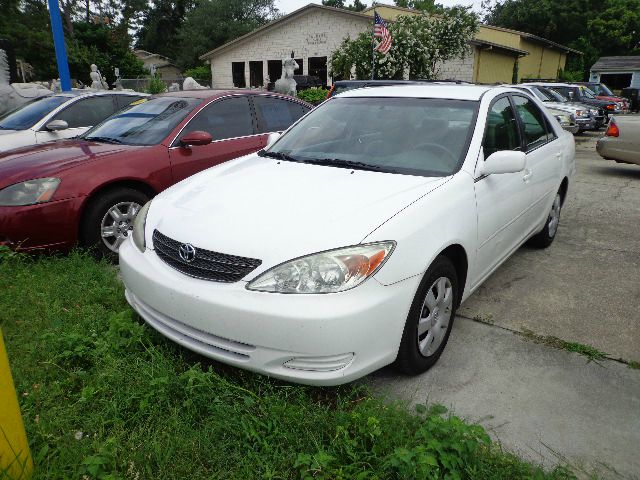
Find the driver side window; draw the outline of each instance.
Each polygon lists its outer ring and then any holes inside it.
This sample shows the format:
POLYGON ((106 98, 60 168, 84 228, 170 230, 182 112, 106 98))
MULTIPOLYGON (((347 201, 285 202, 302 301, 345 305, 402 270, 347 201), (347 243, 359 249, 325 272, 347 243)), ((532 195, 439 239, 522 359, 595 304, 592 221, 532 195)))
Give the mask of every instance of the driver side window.
POLYGON ((496 151, 507 150, 521 150, 521 144, 520 136, 515 115, 510 102, 506 96, 497 100, 490 109, 488 115, 483 145, 484 157, 486 158, 496 151))

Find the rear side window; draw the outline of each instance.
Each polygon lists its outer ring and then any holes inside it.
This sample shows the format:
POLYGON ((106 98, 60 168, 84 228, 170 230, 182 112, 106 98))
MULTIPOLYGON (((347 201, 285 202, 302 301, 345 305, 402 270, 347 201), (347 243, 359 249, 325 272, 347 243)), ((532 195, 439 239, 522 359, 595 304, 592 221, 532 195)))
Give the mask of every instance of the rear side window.
POLYGON ((247 96, 237 96, 213 102, 199 112, 189 123, 183 130, 178 139, 178 141, 186 134, 193 131, 204 131, 212 135, 213 140, 220 140, 224 139, 248 136, 254 134, 253 124, 249 104, 249 100, 247 96))
POLYGON ((258 122, 258 133, 263 133, 281 131, 286 129, 292 124, 309 111, 309 108, 299 103, 280 98, 263 96, 255 96, 253 99, 258 122))
POLYGON ((537 147, 553 139, 555 136, 547 131, 547 124, 543 113, 531 100, 521 96, 515 95, 513 97, 517 112, 523 126, 525 140, 527 145, 527 151, 537 147))
POLYGON ((74 103, 56 115, 54 120, 63 120, 67 122, 70 128, 88 127, 96 125, 114 113, 116 109, 113 99, 111 95, 102 95, 79 100, 74 103))
POLYGON ((128 106, 132 103, 139 100, 140 100, 146 97, 139 96, 129 95, 116 95, 115 97, 118 109, 121 109, 128 106))
POLYGON ((507 150, 520 150, 521 144, 516 118, 510 102, 506 96, 497 100, 490 109, 487 120, 484 143, 484 156, 486 158, 496 151, 507 150))

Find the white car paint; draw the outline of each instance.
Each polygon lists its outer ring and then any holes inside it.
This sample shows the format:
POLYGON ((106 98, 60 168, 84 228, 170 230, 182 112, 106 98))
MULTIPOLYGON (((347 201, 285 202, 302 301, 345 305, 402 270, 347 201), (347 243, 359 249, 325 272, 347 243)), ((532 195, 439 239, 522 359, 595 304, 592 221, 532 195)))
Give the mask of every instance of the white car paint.
POLYGON ((67 97, 69 99, 41 118, 32 126, 23 130, 4 130, 0 129, 0 151, 4 151, 31 145, 76 137, 89 129, 92 125, 55 131, 50 131, 46 129, 46 125, 55 118, 57 114, 77 102, 90 97, 104 95, 134 95, 138 97, 148 96, 147 94, 129 91, 93 91, 73 90, 75 91, 55 94, 55 96, 67 97))
POLYGON ((421 85, 352 90, 335 97, 393 97, 463 99, 480 101, 475 127, 461 169, 448 177, 427 177, 303 164, 249 155, 194 175, 157 196, 151 203, 144 229, 147 249, 143 252, 130 240, 120 247, 120 265, 129 303, 152 327, 183 346, 220 361, 290 381, 321 385, 334 385, 354 380, 395 360, 410 306, 423 276, 436 257, 449 246, 458 245, 465 249, 468 267, 461 297, 462 302, 514 251, 545 226, 553 202, 563 180, 570 180, 575 170, 573 135, 563 130, 551 115, 545 114, 557 138, 527 154, 525 168, 521 172, 483 175, 484 157, 482 147, 486 120, 492 99, 510 93, 526 96, 545 112, 541 102, 514 88, 447 85, 421 85), (324 294, 284 294, 247 290, 248 283, 272 267, 304 255, 346 246, 383 241, 396 241, 396 248, 372 278, 348 291, 324 294), (262 264, 239 282, 225 284, 188 277, 163 262, 154 251, 152 232, 157 229, 169 237, 209 250, 262 260, 262 264), (306 368, 290 368, 284 364, 292 359, 305 362, 306 368))

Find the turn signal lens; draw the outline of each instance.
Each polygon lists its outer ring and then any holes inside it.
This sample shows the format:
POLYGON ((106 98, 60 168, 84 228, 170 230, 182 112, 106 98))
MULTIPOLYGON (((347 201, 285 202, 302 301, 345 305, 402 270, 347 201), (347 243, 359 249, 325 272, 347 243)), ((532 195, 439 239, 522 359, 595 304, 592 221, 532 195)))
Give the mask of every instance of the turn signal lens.
POLYGON ((612 120, 611 120, 606 131, 605 135, 611 137, 619 137, 619 129, 616 123, 612 120))

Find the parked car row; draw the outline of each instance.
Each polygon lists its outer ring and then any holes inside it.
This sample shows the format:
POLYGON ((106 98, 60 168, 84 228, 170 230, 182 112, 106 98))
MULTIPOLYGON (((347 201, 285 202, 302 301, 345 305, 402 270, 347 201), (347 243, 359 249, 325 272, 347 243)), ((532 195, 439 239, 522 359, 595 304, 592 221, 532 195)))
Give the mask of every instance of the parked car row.
POLYGON ((392 362, 409 375, 423 372, 436 363, 446 345, 458 307, 525 241, 543 249, 553 242, 575 169, 575 140, 530 90, 511 86, 483 86, 433 82, 423 84, 354 89, 334 96, 316 108, 295 98, 251 90, 175 92, 138 100, 76 137, 0 152, 0 243, 22 250, 66 250, 79 243, 110 257, 118 254, 127 300, 148 325, 175 342, 212 359, 290 381, 330 386, 351 381, 392 362))
MULTIPOLYGON (((86 130, 86 118, 97 121, 98 106, 102 106, 100 123, 75 138, 28 146, 0 153, 0 243, 24 250, 68 250, 77 244, 94 248, 103 254, 114 256, 120 244, 129 236, 133 220, 141 207, 157 193, 193 174, 223 162, 255 151, 265 146, 268 133, 284 130, 311 109, 311 105, 294 98, 248 91, 220 91, 198 90, 171 93, 139 99, 113 116, 117 100, 131 101, 134 97, 113 94, 84 96, 61 110, 54 109, 32 124, 35 113, 49 109, 52 101, 64 105, 73 95, 49 96, 11 114, 0 120, 0 125, 13 125, 18 132, 4 135, 18 143, 27 137, 17 126, 26 126, 29 133, 48 134, 51 123, 60 122, 78 126, 76 130, 86 130), (21 125, 16 124, 18 118, 30 118, 21 125)), ((55 131, 61 135, 68 133, 69 129, 55 131)))

